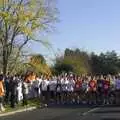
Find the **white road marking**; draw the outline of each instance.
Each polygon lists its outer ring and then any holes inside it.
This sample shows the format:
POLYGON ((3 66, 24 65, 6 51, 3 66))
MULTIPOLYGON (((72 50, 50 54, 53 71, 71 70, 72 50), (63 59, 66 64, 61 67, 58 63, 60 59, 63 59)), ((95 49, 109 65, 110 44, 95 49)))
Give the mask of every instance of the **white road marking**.
POLYGON ((100 109, 99 106, 98 108, 94 108, 88 111, 83 113, 82 115, 85 116, 90 113, 100 109))

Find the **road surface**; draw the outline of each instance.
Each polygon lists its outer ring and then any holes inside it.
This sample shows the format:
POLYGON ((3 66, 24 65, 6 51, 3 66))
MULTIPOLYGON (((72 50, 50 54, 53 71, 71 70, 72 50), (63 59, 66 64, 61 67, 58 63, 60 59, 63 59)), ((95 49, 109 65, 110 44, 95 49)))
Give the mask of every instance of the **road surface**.
POLYGON ((20 113, 15 114, 15 115, 4 117, 0 117, 0 120, 120 120, 120 107, 116 106, 115 108, 115 106, 101 107, 91 107, 83 106, 85 107, 77 106, 65 106, 67 107, 63 106, 65 107, 53 107, 41 109, 39 109, 32 111, 20 113))

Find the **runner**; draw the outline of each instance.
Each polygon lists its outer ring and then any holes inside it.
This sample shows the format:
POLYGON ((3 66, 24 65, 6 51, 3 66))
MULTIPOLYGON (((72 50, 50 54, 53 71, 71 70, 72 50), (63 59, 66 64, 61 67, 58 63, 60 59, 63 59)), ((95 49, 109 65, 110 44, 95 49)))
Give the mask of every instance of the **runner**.
POLYGON ((63 76, 65 77, 62 77, 61 81, 62 89, 62 104, 68 103, 67 102, 68 98, 67 100, 68 96, 68 87, 67 89, 68 85, 67 87, 68 81, 68 80, 67 76, 63 76))
POLYGON ((48 81, 46 76, 44 76, 42 80, 40 85, 41 93, 41 100, 44 107, 47 107, 48 105, 48 98, 49 88, 48 90, 49 81, 48 81))
POLYGON ((83 95, 82 99, 83 97, 82 102, 84 104, 86 104, 88 101, 88 93, 89 85, 88 87, 89 82, 87 77, 84 77, 82 83, 82 87, 83 95))
POLYGON ((61 103, 62 91, 61 79, 60 75, 57 79, 56 92, 56 103, 59 104, 61 103))
POLYGON ((78 76, 77 80, 75 82, 75 90, 74 88, 75 92, 74 90, 75 97, 75 101, 76 100, 78 104, 82 102, 82 98, 84 93, 82 89, 82 78, 78 76))
POLYGON ((3 105, 3 98, 5 94, 5 92, 3 84, 4 80, 3 82, 3 75, 0 75, 0 112, 4 112, 5 110, 4 106, 3 105))
POLYGON ((88 96, 89 100, 89 104, 96 104, 96 97, 97 99, 96 93, 96 89, 97 85, 96 82, 96 78, 94 77, 90 79, 92 80, 89 81, 89 89, 88 93, 89 97, 88 96))
POLYGON ((104 79, 102 75, 98 77, 97 80, 97 103, 99 104, 103 104, 103 99, 104 95, 103 97, 104 91, 104 79))
POLYGON ((120 95, 120 76, 116 76, 116 98, 117 96, 116 100, 116 104, 120 105, 120 99, 119 101, 120 95))
POLYGON ((55 77, 52 78, 51 76, 49 83, 49 87, 50 95, 50 99, 53 103, 54 102, 56 95, 56 90, 57 82, 57 78, 55 77))
POLYGON ((110 82, 109 78, 105 77, 104 78, 104 104, 109 104, 109 98, 110 86, 110 82))
POLYGON ((75 83, 75 81, 72 74, 68 77, 68 82, 67 86, 68 92, 68 103, 73 103, 73 95, 75 83))

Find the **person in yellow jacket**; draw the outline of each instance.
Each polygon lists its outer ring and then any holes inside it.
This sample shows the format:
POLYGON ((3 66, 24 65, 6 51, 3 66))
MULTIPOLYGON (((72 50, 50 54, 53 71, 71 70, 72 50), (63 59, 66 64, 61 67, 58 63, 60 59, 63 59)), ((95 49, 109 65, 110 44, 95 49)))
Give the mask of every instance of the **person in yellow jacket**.
POLYGON ((5 108, 3 106, 3 98, 5 94, 3 82, 3 75, 0 75, 0 112, 5 111, 5 108))

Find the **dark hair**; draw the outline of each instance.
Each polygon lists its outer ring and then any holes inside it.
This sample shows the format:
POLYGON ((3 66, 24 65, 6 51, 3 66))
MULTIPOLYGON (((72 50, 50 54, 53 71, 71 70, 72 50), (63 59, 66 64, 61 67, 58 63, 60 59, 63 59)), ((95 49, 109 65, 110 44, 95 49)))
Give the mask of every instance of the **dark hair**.
POLYGON ((0 74, 0 81, 4 80, 2 79, 4 78, 2 74, 0 74))

